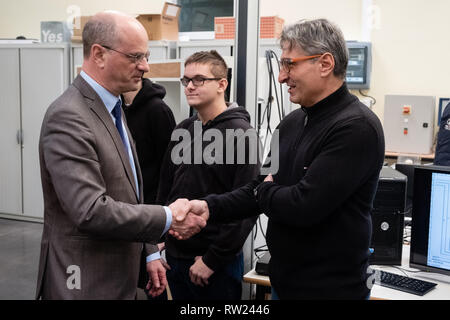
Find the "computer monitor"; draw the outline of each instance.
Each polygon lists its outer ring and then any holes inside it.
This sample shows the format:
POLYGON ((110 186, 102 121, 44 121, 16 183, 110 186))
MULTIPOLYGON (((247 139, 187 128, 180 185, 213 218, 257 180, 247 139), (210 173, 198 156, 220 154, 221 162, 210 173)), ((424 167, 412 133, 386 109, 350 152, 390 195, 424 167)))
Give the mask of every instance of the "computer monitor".
POLYGON ((370 89, 371 64, 372 59, 371 56, 371 43, 367 42, 348 41, 347 45, 349 53, 349 59, 346 74, 346 84, 349 89, 370 89))
POLYGON ((444 167, 431 165, 429 166, 416 166, 414 177, 414 194, 412 214, 410 266, 422 270, 446 274, 450 276, 450 167, 444 167))

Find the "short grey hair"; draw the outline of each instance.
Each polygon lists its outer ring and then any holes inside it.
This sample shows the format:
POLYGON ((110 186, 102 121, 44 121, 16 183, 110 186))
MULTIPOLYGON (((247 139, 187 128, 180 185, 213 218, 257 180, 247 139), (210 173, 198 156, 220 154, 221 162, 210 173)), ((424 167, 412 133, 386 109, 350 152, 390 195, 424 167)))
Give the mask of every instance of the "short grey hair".
POLYGON ((117 29, 115 19, 111 17, 105 17, 105 16, 101 18, 93 17, 88 20, 85 25, 82 32, 83 52, 84 58, 88 58, 93 44, 97 44, 104 45, 110 47, 114 47, 117 40, 117 29))
POLYGON ((319 19, 311 20, 303 19, 295 23, 284 27, 280 37, 280 44, 282 48, 286 45, 289 50, 293 49, 295 47, 299 47, 309 55, 323 54, 327 52, 331 53, 333 55, 335 62, 334 75, 342 79, 345 79, 349 56, 347 46, 342 32, 338 26, 325 19, 319 19))

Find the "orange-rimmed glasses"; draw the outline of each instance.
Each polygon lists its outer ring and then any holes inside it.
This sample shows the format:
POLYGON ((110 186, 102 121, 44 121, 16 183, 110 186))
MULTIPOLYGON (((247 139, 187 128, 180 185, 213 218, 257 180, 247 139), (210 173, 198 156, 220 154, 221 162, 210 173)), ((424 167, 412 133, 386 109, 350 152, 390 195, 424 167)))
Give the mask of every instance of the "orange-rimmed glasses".
POLYGON ((294 58, 282 58, 280 61, 280 63, 282 70, 288 73, 290 72, 292 66, 296 63, 302 61, 304 61, 320 57, 323 55, 321 54, 316 55, 306 56, 294 58))

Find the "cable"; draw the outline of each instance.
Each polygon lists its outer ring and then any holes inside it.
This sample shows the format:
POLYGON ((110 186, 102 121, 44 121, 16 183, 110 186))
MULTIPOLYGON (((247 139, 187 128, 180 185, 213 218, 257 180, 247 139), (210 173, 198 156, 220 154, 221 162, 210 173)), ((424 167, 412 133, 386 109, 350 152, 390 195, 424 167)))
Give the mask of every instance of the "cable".
MULTIPOLYGON (((266 64, 268 72, 268 85, 267 100, 263 109, 262 104, 263 99, 257 103, 256 112, 257 113, 256 120, 258 137, 260 133, 263 123, 267 123, 264 140, 262 147, 263 148, 262 153, 266 150, 267 143, 270 135, 272 135, 271 121, 272 119, 272 106, 275 101, 277 105, 277 111, 280 123, 284 118, 285 116, 283 90, 282 83, 277 84, 277 80, 275 77, 274 67, 271 59, 275 59, 279 74, 280 70, 280 62, 276 53, 272 50, 266 50, 265 52, 266 64)), ((266 235, 262 225, 261 217, 259 217, 258 222, 255 226, 256 229, 252 239, 256 240, 259 228, 263 237, 266 240, 266 235)), ((253 250, 255 255, 259 259, 258 253, 262 251, 268 251, 268 249, 260 249, 267 246, 264 245, 253 250)))
POLYGON ((369 95, 363 93, 361 89, 359 89, 359 93, 364 97, 370 98, 372 101, 372 106, 374 106, 376 104, 377 100, 373 97, 369 95))
POLYGON ((274 51, 270 50, 266 50, 265 53, 266 62, 268 73, 268 85, 269 83, 267 102, 261 117, 258 115, 257 119, 259 119, 262 121, 258 121, 257 126, 261 127, 266 120, 267 125, 263 147, 264 151, 266 148, 269 132, 271 136, 272 132, 271 123, 272 109, 272 104, 275 100, 277 104, 277 110, 280 123, 285 116, 283 90, 281 82, 277 88, 274 70, 272 63, 272 57, 276 60, 279 73, 280 69, 280 63, 277 55, 274 51))
POLYGON ((263 230, 261 219, 259 216, 258 221, 259 225, 261 229, 262 237, 263 235, 264 239, 266 239, 266 235, 264 231, 263 230))
POLYGON ((259 259, 263 256, 262 255, 258 255, 258 253, 263 252, 264 252, 264 253, 268 251, 267 245, 265 244, 263 245, 258 247, 254 249, 254 253, 257 259, 259 259), (262 249, 264 248, 266 247, 266 249, 262 249))

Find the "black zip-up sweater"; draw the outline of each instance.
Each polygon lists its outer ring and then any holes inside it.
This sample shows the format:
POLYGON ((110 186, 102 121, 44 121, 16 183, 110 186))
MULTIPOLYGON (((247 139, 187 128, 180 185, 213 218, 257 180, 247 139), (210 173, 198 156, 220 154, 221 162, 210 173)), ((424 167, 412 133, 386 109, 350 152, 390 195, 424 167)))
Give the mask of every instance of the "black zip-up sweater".
MULTIPOLYGON (((171 141, 167 150, 163 164, 158 192, 157 203, 167 205, 179 198, 196 199, 203 197, 211 193, 222 193, 231 191, 248 183, 255 179, 260 167, 255 163, 250 165, 247 156, 244 164, 236 164, 236 157, 234 164, 226 164, 226 143, 234 143, 235 156, 238 149, 237 145, 244 142, 246 146, 246 155, 248 155, 248 141, 240 135, 232 140, 226 141, 225 129, 241 129, 245 131, 252 128, 249 123, 250 117, 246 110, 234 103, 214 119, 202 126, 196 115, 183 121, 174 129, 184 129, 188 131, 191 138, 191 143, 185 152, 190 153, 191 164, 182 163, 177 165, 172 161, 171 154, 178 141, 171 141), (195 164, 194 129, 195 123, 201 127, 203 136, 210 128, 222 132, 224 149, 213 156, 217 159, 222 158, 224 164, 206 164, 202 159, 200 164, 195 164)), ((167 253, 176 258, 192 259, 196 256, 201 256, 205 264, 215 272, 229 262, 239 254, 245 241, 255 222, 257 217, 247 219, 224 224, 208 223, 202 231, 189 239, 180 241, 169 235, 166 239, 166 247, 167 253)), ((207 155, 205 148, 211 145, 210 139, 204 138, 200 151, 207 155)), ((227 210, 223 210, 225 215, 227 210)))
POLYGON ((281 299, 364 299, 370 292, 367 283, 368 258, 372 227, 370 212, 384 158, 384 136, 381 124, 377 116, 348 91, 344 83, 341 88, 314 106, 293 111, 279 124, 279 170, 274 176, 274 182, 263 182, 263 176, 241 188, 223 195, 211 195, 205 198, 210 210, 210 221, 240 218, 263 212, 268 216, 267 242, 271 256, 269 270, 271 283, 281 299))

